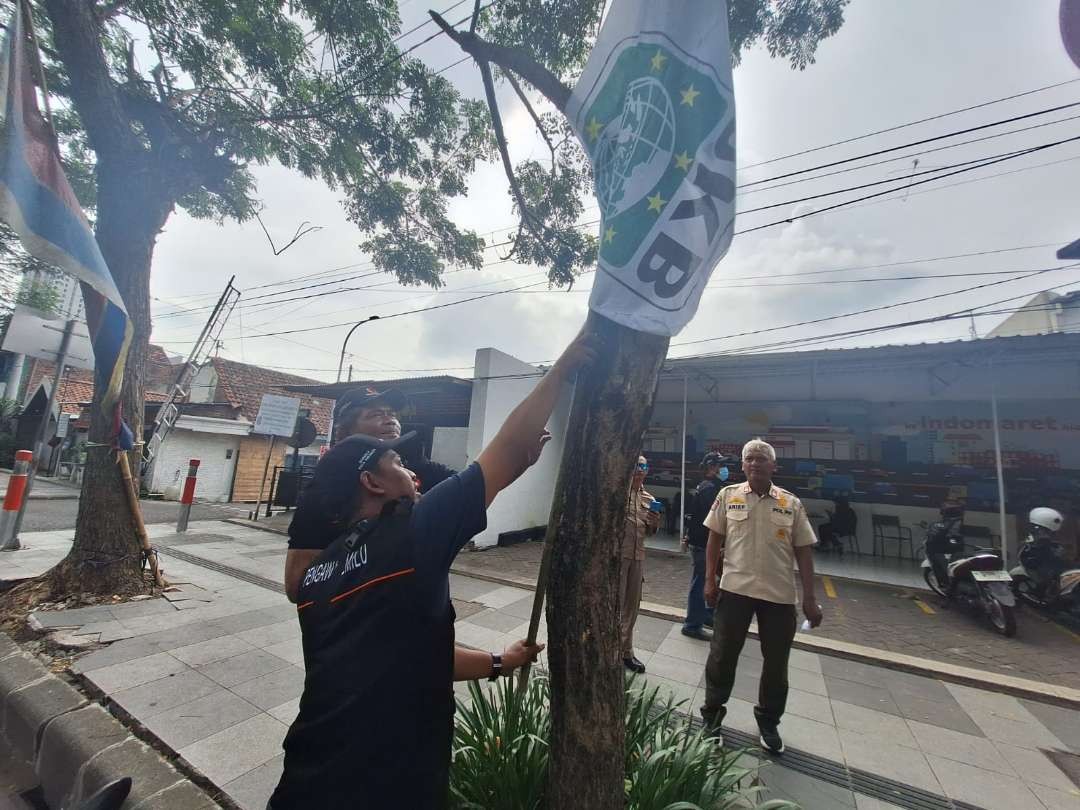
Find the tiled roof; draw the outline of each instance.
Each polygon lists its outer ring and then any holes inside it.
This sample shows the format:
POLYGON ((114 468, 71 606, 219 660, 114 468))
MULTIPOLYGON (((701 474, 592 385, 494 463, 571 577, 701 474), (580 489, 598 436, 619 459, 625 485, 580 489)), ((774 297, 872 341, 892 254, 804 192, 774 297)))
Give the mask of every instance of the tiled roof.
MULTIPOLYGON (((228 402, 238 407, 244 417, 252 422, 256 419, 263 394, 292 395, 283 386, 317 384, 315 380, 218 357, 211 360, 217 374, 218 382, 215 400, 228 402)), ((321 435, 325 435, 329 428, 332 400, 305 395, 301 395, 302 408, 310 409, 312 420, 321 435)))

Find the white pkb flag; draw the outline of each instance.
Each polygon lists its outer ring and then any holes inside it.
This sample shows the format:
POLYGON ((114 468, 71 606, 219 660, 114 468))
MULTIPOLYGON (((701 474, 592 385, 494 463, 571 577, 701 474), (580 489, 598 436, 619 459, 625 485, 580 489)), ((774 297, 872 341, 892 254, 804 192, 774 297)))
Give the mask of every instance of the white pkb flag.
POLYGON ((705 283, 731 243, 734 223, 735 173, 735 124, 726 0, 615 0, 565 111, 591 159, 602 217, 598 269, 589 304, 593 311, 635 330, 670 336, 678 333, 695 314, 705 283))

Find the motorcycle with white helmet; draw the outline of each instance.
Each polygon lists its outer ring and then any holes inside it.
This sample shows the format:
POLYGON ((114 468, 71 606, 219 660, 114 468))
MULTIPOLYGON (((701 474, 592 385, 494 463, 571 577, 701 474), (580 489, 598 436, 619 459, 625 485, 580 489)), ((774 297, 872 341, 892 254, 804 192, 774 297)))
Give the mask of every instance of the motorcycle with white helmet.
POLYGON ((1019 553, 1019 564, 1010 573, 1013 579, 1013 589, 1018 598, 1036 607, 1053 611, 1070 611, 1080 617, 1080 566, 1066 559, 1064 546, 1055 540, 1064 522, 1063 516, 1055 510, 1047 507, 1037 507, 1028 514, 1029 534, 1019 553))

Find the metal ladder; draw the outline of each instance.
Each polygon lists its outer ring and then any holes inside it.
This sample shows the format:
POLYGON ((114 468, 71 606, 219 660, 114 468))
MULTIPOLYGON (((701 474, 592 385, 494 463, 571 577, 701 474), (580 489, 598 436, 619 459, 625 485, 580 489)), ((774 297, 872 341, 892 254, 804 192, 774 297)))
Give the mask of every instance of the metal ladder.
POLYGON ((240 296, 240 291, 232 285, 236 276, 232 276, 209 317, 187 360, 178 375, 167 397, 158 410, 153 424, 152 433, 145 445, 140 474, 145 478, 161 446, 180 416, 180 405, 188 399, 190 383, 209 359, 240 296))

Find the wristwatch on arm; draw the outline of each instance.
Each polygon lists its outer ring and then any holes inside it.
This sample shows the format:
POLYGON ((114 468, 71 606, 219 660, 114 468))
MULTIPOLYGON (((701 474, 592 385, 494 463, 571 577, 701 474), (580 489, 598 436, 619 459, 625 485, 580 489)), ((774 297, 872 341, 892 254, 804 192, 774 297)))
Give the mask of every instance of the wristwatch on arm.
POLYGON ((491 653, 492 663, 492 672, 488 679, 490 681, 496 681, 503 673, 503 669, 502 656, 497 653, 491 653))

